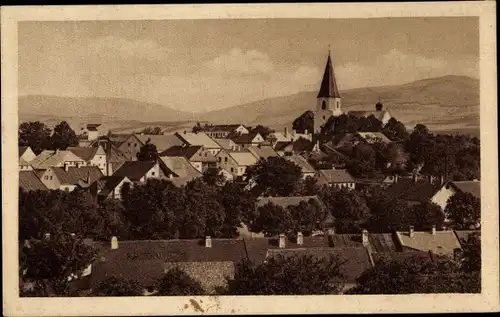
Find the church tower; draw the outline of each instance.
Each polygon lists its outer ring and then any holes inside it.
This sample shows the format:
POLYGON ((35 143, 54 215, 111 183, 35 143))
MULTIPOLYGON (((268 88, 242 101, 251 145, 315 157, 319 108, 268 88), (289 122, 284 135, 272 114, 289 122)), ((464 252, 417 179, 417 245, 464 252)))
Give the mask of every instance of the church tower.
POLYGON ((339 116, 343 113, 341 109, 341 98, 338 89, 331 59, 329 52, 326 66, 318 95, 316 108, 314 112, 314 133, 320 133, 322 127, 328 120, 332 116, 339 116))

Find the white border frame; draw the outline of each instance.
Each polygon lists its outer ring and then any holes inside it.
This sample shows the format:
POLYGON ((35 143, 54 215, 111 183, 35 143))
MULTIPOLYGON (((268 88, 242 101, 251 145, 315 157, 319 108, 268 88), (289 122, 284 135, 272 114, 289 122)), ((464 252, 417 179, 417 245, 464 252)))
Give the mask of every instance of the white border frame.
POLYGON ((207 313, 212 314, 239 314, 358 313, 411 313, 496 311, 500 309, 499 287, 498 188, 496 70, 496 33, 495 2, 371 3, 312 4, 239 4, 185 5, 63 6, 46 6, 2 7, 1 11, 2 123, 2 156, 3 276, 3 298, 4 314, 10 316, 68 316, 178 314, 191 315, 207 313), (364 18, 387 17, 441 17, 478 16, 480 27, 480 95, 482 211, 482 257, 483 261, 482 294, 472 295, 455 294, 399 295, 266 296, 154 297, 88 298, 18 298, 18 254, 17 231, 18 226, 17 209, 18 200, 17 179, 17 131, 18 125, 17 102, 17 21, 104 20, 224 19, 279 18, 364 18), (195 309, 190 300, 196 300, 204 312, 195 309))

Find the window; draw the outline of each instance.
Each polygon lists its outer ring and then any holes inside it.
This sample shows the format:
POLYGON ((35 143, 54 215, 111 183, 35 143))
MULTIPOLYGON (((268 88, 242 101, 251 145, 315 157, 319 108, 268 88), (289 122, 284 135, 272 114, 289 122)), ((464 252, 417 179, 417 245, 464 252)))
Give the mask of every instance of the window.
POLYGON ((226 157, 224 159, 226 160, 224 160, 226 164, 228 162, 228 158, 226 157))
POLYGON ((67 192, 69 192, 69 187, 65 187, 64 190, 67 192))
POLYGON ((154 176, 155 176, 155 172, 152 172, 151 175, 154 176))
POLYGON ((231 167, 230 170, 233 174, 234 171, 234 168, 231 167))
POLYGON ((49 179, 47 175, 45 175, 44 178, 46 180, 48 180, 49 179))
POLYGON ((138 144, 134 143, 134 147, 137 147, 137 145, 138 144))
POLYGON ((48 178, 51 180, 54 178, 51 176, 48 178))
POLYGON ((128 143, 129 148, 131 145, 131 143, 128 143))
POLYGON ((326 118, 326 116, 323 116, 323 120, 327 119, 326 118))
POLYGON ((326 101, 323 101, 322 104, 322 109, 325 110, 326 108, 326 101))
POLYGON ((222 160, 221 156, 220 158, 219 156, 218 161, 221 162, 222 160))
POLYGON ((338 110, 339 106, 339 101, 336 101, 336 107, 338 110))

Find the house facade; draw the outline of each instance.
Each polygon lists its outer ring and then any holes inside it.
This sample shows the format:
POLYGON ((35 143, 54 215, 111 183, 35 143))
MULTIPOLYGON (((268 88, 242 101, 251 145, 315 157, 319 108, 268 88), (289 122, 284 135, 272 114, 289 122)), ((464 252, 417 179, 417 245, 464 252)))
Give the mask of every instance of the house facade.
POLYGON ((105 151, 102 145, 99 145, 95 147, 68 147, 67 151, 70 151, 77 156, 84 160, 85 160, 87 166, 97 166, 102 172, 106 176, 110 175, 110 169, 108 165, 108 159, 105 151))
POLYGON ((45 150, 33 159, 30 163, 33 168, 39 170, 45 170, 50 167, 81 167, 87 165, 86 161, 72 153, 71 151, 63 150, 57 150, 53 151, 45 150))
POLYGON ((104 176, 99 168, 95 166, 73 167, 66 166, 65 168, 57 167, 50 167, 41 174, 40 180, 48 189, 57 190, 62 190, 70 192, 79 186, 87 186, 95 182, 104 176))
POLYGON ((248 134, 249 130, 244 126, 240 124, 236 124, 234 125, 209 125, 203 128, 203 132, 205 132, 209 137, 214 138, 228 138, 228 136, 236 134, 237 135, 248 134))
POLYGON ((231 173, 235 177, 242 176, 245 174, 248 167, 257 163, 257 158, 249 152, 229 152, 225 150, 221 150, 216 157, 218 166, 219 167, 231 173))
POLYGON ((257 146, 265 142, 264 138, 258 133, 248 133, 250 134, 245 134, 237 136, 232 139, 234 143, 238 145, 238 150, 243 151, 248 150, 249 147, 253 146, 257 146))

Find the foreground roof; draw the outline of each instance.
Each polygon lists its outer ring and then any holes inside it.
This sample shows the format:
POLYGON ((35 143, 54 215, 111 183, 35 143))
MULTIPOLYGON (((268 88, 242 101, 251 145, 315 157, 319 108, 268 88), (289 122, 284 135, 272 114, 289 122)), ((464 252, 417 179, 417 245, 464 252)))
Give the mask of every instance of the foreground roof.
POLYGON ((307 161, 304 157, 297 155, 293 155, 289 156, 283 156, 283 158, 294 163, 300 167, 302 171, 302 173, 315 173, 316 171, 307 161))
POLYGON ((479 181, 473 180, 475 181, 452 181, 447 185, 452 187, 456 190, 463 193, 469 193, 475 197, 480 199, 481 197, 481 182, 479 181))
POLYGON ((249 152, 229 152, 230 156, 236 161, 239 166, 248 166, 256 164, 258 160, 254 155, 249 152))
POLYGON ((343 169, 329 169, 327 170, 319 170, 318 173, 319 183, 333 184, 338 183, 354 183, 355 179, 351 176, 347 170, 343 169))
POLYGON ((52 169, 54 173, 60 181, 62 185, 77 185, 83 182, 85 184, 89 184, 93 183, 98 180, 104 176, 100 169, 96 166, 83 166, 78 168, 76 167, 69 167, 67 171, 63 168, 59 167, 53 167, 52 169))
POLYGON ((196 133, 186 132, 184 133, 177 133, 175 134, 180 140, 185 142, 186 143, 193 146, 203 146, 208 149, 219 149, 222 147, 218 144, 206 134, 202 132, 196 133))
POLYGON ((33 171, 19 171, 19 187, 25 190, 26 191, 42 190, 46 190, 47 188, 41 181, 38 177, 36 173, 33 171))
POLYGON ((165 156, 160 158, 171 171, 179 178, 187 179, 186 182, 187 182, 198 177, 200 177, 203 175, 197 169, 193 167, 189 161, 185 157, 179 156, 165 156))
POLYGON ((68 147, 67 149, 77 156, 86 161, 89 161, 93 159, 98 149, 98 147, 68 147))
POLYGON ((170 148, 173 146, 177 146, 182 145, 182 144, 181 140, 174 135, 154 135, 136 134, 136 136, 144 145, 149 140, 150 142, 156 146, 158 152, 161 152, 170 148))
POLYGON ((85 161, 81 158, 77 156, 70 151, 64 150, 51 151, 45 150, 32 160, 30 163, 35 169, 47 169, 48 167, 52 167, 63 164, 65 162, 79 162, 84 163, 85 161))
POLYGON ((409 201, 413 201, 422 202, 429 201, 436 192, 440 189, 440 185, 431 183, 425 179, 420 179, 415 182, 410 178, 400 178, 397 182, 393 184, 386 188, 385 193, 388 198, 393 199, 401 199, 409 201))
POLYGON ((248 151, 258 158, 266 159, 269 157, 277 157, 279 156, 272 146, 267 146, 262 145, 258 146, 249 146, 248 151))
POLYGON ((128 177, 132 181, 138 181, 150 170, 155 166, 156 162, 152 161, 146 161, 148 162, 140 161, 125 161, 122 165, 118 170, 116 170, 113 176, 120 176, 124 177, 124 176, 128 177))
POLYGON ((398 232, 396 234, 398 241, 402 246, 421 251, 431 251, 435 254, 442 255, 452 255, 455 249, 460 249, 461 246, 457 237, 453 231, 436 231, 434 235, 429 231, 417 231, 413 232, 413 237, 410 237, 409 232, 398 232))

